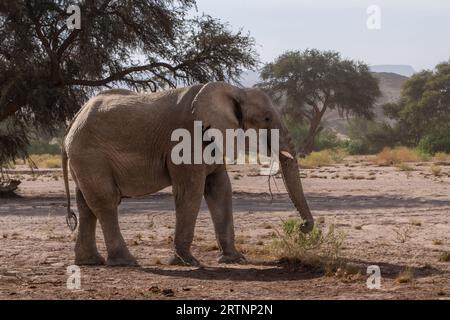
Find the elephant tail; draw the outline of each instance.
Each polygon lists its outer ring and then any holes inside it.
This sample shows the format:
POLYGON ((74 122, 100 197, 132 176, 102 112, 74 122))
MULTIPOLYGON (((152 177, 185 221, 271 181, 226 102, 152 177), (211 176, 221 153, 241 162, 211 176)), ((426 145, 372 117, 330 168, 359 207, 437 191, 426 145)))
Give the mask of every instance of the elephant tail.
POLYGON ((69 185, 68 176, 68 157, 63 143, 62 148, 62 164, 64 183, 66 195, 67 203, 67 211, 66 222, 69 228, 72 232, 76 230, 78 222, 77 217, 73 210, 71 210, 71 202, 69 185))

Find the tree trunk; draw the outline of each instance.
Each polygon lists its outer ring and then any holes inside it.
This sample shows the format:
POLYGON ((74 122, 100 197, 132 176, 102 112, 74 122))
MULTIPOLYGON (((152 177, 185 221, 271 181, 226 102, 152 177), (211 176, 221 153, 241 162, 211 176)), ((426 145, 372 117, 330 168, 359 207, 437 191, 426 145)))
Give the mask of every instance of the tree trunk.
POLYGON ((309 154, 313 151, 316 136, 318 133, 321 120, 326 110, 327 106, 324 104, 323 108, 318 112, 314 113, 314 114, 310 122, 310 126, 309 128, 308 135, 304 141, 303 146, 300 151, 300 156, 303 157, 309 154))
POLYGON ((317 129, 320 121, 318 123, 314 118, 314 122, 312 122, 311 121, 309 130, 308 135, 305 140, 302 148, 300 152, 301 152, 302 156, 305 156, 309 154, 313 151, 315 139, 317 133, 317 129))

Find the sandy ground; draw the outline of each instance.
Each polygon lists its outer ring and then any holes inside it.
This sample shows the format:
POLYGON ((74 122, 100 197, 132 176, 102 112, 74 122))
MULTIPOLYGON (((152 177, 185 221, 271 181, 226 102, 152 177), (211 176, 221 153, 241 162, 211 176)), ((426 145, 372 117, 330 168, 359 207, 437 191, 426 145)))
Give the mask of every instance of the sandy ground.
MULTIPOLYGON (((347 163, 323 168, 302 170, 304 188, 315 218, 327 224, 335 223, 338 230, 347 234, 342 253, 343 257, 361 269, 361 275, 326 274, 322 271, 303 266, 289 266, 281 264, 267 250, 283 219, 296 216, 295 211, 286 194, 280 177, 272 185, 275 197, 271 200, 266 177, 258 176, 256 168, 231 167, 229 171, 233 186, 235 227, 238 245, 248 258, 247 264, 220 265, 216 262, 218 254, 211 220, 204 204, 197 222, 193 253, 206 266, 199 268, 168 266, 167 261, 171 254, 174 222, 173 202, 169 189, 144 198, 124 200, 120 208, 120 225, 130 249, 142 266, 133 268, 111 267, 81 267, 81 290, 69 290, 66 285, 67 279, 66 267, 73 263, 75 235, 68 230, 65 223, 65 201, 61 174, 58 170, 37 175, 17 174, 24 180, 20 188, 20 198, 0 199, 0 299, 71 299, 75 298, 140 299, 440 299, 450 299, 450 262, 440 261, 443 252, 450 252, 450 166, 442 166, 441 176, 436 177, 431 174, 429 163, 412 164, 414 171, 405 172, 393 167, 377 167, 363 161, 352 161, 347 163), (366 285, 366 267, 377 264, 381 270, 381 288, 369 290, 366 285), (401 284, 396 277, 408 267, 414 274, 412 281, 401 284)), ((100 252, 105 256, 105 248, 100 230, 97 235, 100 252)))

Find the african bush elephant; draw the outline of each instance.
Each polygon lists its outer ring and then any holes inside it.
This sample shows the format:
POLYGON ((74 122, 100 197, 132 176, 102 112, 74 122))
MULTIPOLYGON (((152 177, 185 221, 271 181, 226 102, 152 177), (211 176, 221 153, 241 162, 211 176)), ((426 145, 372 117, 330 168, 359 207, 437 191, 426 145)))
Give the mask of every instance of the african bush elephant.
POLYGON ((63 162, 64 178, 68 201, 68 213, 71 214, 67 164, 76 184, 76 197, 80 220, 75 250, 75 264, 88 265, 104 264, 105 260, 98 253, 95 240, 96 223, 98 219, 102 228, 107 250, 106 265, 135 265, 136 261, 129 251, 120 230, 118 220, 118 207, 122 198, 147 195, 172 185, 176 210, 176 221, 174 243, 175 254, 171 260, 171 264, 200 265, 190 251, 197 216, 203 195, 211 214, 221 255, 219 262, 235 262, 245 258, 235 249, 232 210, 232 192, 229 178, 224 164, 174 164, 170 157, 172 149, 176 142, 171 141, 171 134, 175 129, 184 128, 192 132, 194 120, 201 120, 205 126, 222 130, 241 128, 269 129, 275 128, 280 130, 280 160, 282 173, 290 198, 304 220, 302 232, 309 232, 313 227, 313 220, 302 189, 294 148, 286 128, 267 95, 257 89, 243 89, 221 82, 210 83, 155 93, 139 93, 118 89, 102 92, 88 101, 81 109, 68 128, 63 144, 63 162))

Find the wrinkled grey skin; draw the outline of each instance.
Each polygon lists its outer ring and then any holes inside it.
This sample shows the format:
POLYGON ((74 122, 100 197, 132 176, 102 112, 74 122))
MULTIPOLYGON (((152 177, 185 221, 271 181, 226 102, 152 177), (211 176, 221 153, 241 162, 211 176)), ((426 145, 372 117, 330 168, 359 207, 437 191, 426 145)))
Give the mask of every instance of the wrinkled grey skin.
MULTIPOLYGON (((179 142, 171 142, 171 134, 175 129, 184 128, 193 134, 194 120, 202 120, 204 127, 221 129, 225 137, 225 128, 280 129, 280 158, 283 177, 291 199, 305 222, 301 231, 308 232, 313 228, 313 220, 302 190, 297 163, 291 156, 295 157, 295 152, 286 129, 270 100, 264 93, 256 89, 241 89, 219 81, 208 84, 150 94, 140 94, 125 90, 112 90, 103 92, 88 101, 74 119, 64 139, 63 165, 65 172, 65 182, 67 187, 67 158, 70 165, 69 169, 76 184, 76 197, 79 214, 79 228, 75 251, 75 264, 80 265, 94 265, 106 263, 97 250, 95 239, 96 224, 98 220, 103 231, 107 252, 106 265, 137 265, 136 259, 129 252, 120 230, 118 220, 118 206, 122 198, 151 194, 169 186, 173 187, 176 209, 176 223, 172 264, 199 265, 190 250, 194 235, 194 229, 202 198, 205 198, 211 214, 221 255, 219 262, 239 262, 245 258, 236 250, 232 212, 232 193, 230 181, 224 165, 188 164, 174 165, 170 158, 172 147, 179 142)), ((67 204, 70 211, 70 196, 67 204)))

